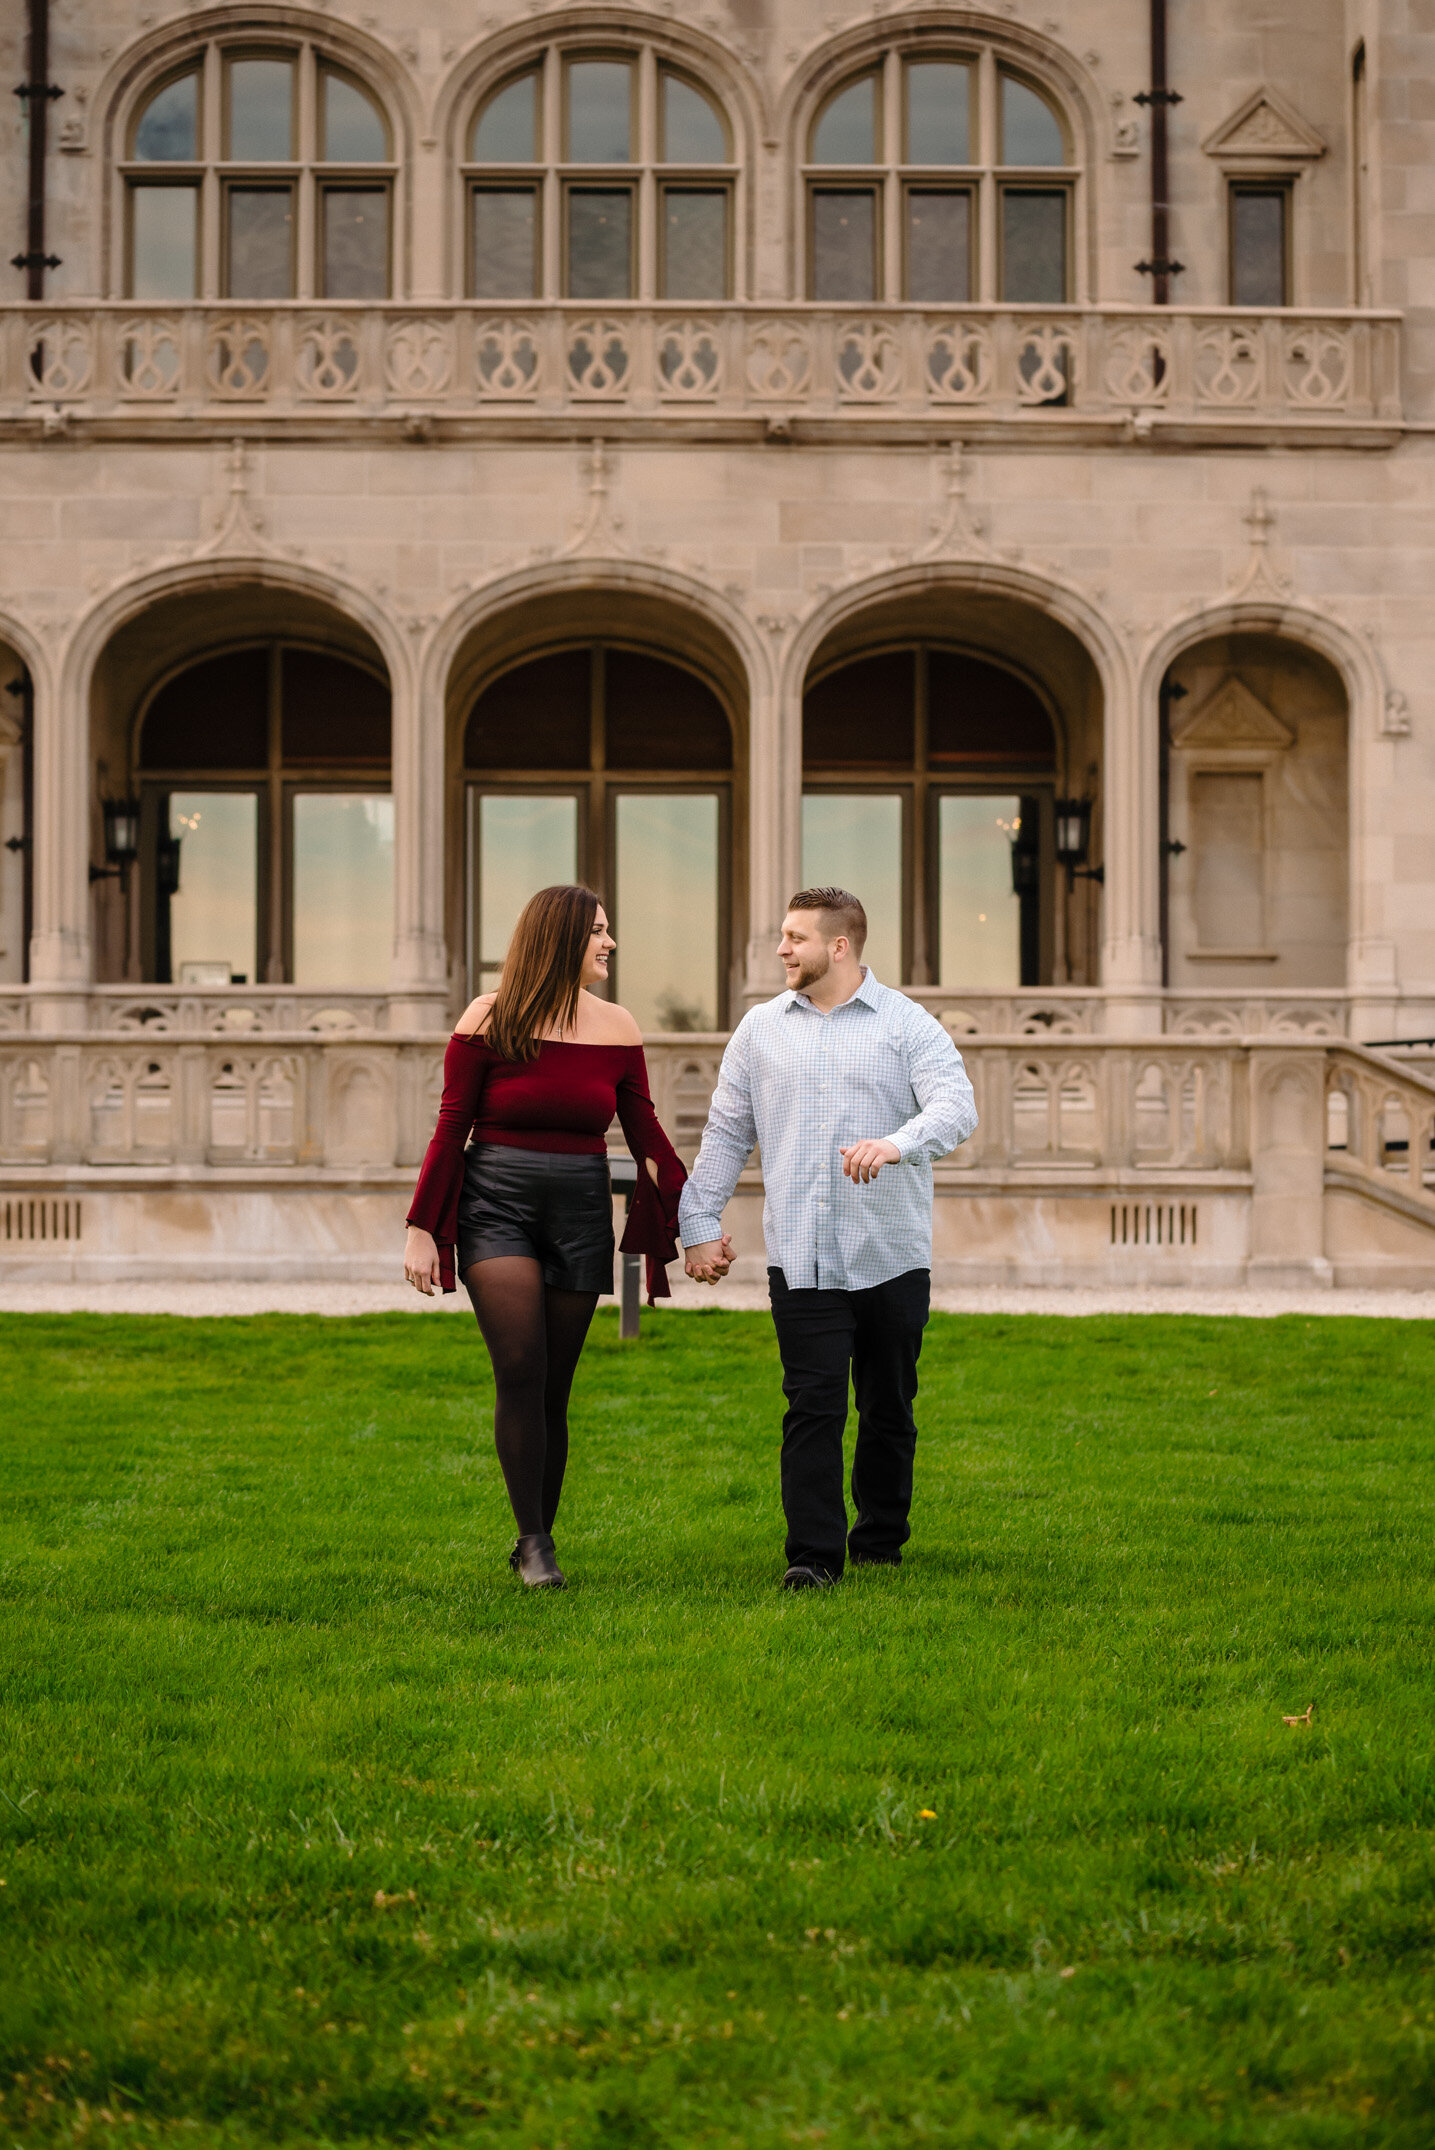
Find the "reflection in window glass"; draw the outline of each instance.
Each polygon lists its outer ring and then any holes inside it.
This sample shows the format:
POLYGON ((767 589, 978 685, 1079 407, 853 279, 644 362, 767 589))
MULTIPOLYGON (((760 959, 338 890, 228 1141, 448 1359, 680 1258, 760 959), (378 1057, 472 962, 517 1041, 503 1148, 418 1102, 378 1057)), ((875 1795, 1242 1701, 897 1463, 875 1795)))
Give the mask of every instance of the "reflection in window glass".
POLYGON ((841 165, 871 164, 876 159, 876 77, 869 76, 851 85, 832 100, 821 114, 814 129, 810 162, 816 164, 841 165))
POLYGON ((696 1031, 716 1028, 718 1002, 719 800, 715 794, 624 793, 615 802, 616 853, 614 934, 618 944, 616 961, 619 996, 643 1030, 696 1031))
POLYGON ((970 196, 966 191, 911 190, 907 196, 906 268, 908 300, 941 304, 966 300, 970 295, 970 196))
POLYGON ((631 66, 622 61, 582 61, 569 64, 567 78, 568 100, 568 157, 574 162, 627 163, 631 154, 631 66))
POLYGON ((234 187, 228 194, 227 296, 261 300, 289 298, 293 287, 293 206, 291 189, 234 187))
POLYGON ((1019 303, 1063 303, 1067 295, 1066 242, 1067 196, 1064 191, 1042 191, 1008 188, 1002 194, 1002 299, 1019 303))
POLYGON ((663 294, 664 298, 703 301, 727 296, 727 193, 720 189, 684 189, 668 187, 663 194, 663 294))
POLYGON ((871 190, 840 192, 825 189, 814 193, 812 200, 813 234, 813 298, 835 302, 868 301, 876 296, 876 230, 875 197, 871 190))
POLYGON ((301 793, 293 798, 293 922, 294 982, 302 986, 381 990, 389 980, 393 927, 393 805, 388 795, 301 793))
POLYGON ((970 71, 966 65, 947 61, 911 61, 906 68, 907 112, 907 162, 920 165, 964 165, 970 161, 969 139, 970 71))
POLYGON ((508 84, 491 99, 482 112, 475 127, 471 153, 472 161, 529 163, 537 160, 537 74, 528 74, 508 84))
POLYGON ((185 982, 185 966, 206 966, 208 984, 253 980, 256 974, 257 932, 258 799, 252 792, 174 792, 169 795, 169 836, 179 841, 179 887, 169 899, 170 975, 175 982, 185 982))
POLYGON ((1016 988, 1021 984, 1020 935, 1020 902, 1012 887, 1011 843, 1020 825, 1021 797, 947 795, 938 802, 940 984, 944 987, 1016 988))
POLYGON ((577 880, 577 800, 573 796, 488 794, 477 799, 478 962, 481 975, 475 990, 487 990, 503 962, 519 915, 529 898, 542 888, 556 884, 571 884, 577 880))
POLYGON ((1231 206, 1231 241, 1232 253, 1231 304, 1276 308, 1289 303, 1287 290, 1286 193, 1283 188, 1239 188, 1233 191, 1231 206))
POLYGON ((537 291, 537 196, 534 188, 515 189, 476 189, 472 195, 473 294, 479 298, 498 299, 530 297, 537 291))
POLYGON ((293 67, 289 59, 241 59, 231 62, 228 75, 229 102, 228 157, 235 161, 287 161, 293 156, 292 91, 293 67))
POLYGON ((880 981, 894 986, 902 983, 902 800, 896 793, 809 793, 803 800, 802 880, 806 887, 839 886, 859 896, 868 916, 869 932, 863 959, 880 981))
POLYGON ((198 189, 181 186, 135 186, 131 191, 131 297, 148 300, 192 299, 196 291, 197 227, 198 189))
POLYGON ((662 79, 663 103, 663 159, 669 163, 698 164, 721 164, 728 161, 728 148, 723 124, 710 102, 697 90, 676 76, 665 73, 662 79))
POLYGON ((388 295, 388 199, 386 189, 328 188, 323 191, 323 293, 328 297, 353 300, 384 298, 388 295))
POLYGON ((1050 106, 1030 88, 1008 76, 1003 76, 1001 112, 1002 144, 1002 162, 1009 166, 1062 166, 1065 162, 1065 146, 1060 126, 1050 106))
POLYGON ((626 189, 573 188, 568 195, 568 292, 571 297, 582 299, 626 298, 631 295, 631 193, 626 189))
POLYGON ((147 104, 135 130, 133 152, 135 159, 143 161, 185 161, 194 159, 198 153, 198 74, 190 73, 166 85, 147 104))
POLYGON ((340 75, 326 72, 323 78, 323 157, 330 162, 385 162, 388 157, 387 133, 382 117, 370 98, 355 85, 340 75))

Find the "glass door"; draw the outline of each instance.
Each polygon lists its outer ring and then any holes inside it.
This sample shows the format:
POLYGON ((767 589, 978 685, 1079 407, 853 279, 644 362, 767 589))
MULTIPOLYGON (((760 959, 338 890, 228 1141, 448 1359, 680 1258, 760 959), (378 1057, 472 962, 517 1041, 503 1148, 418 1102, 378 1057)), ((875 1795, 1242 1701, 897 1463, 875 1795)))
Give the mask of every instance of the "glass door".
POLYGON ((142 848, 147 863, 147 933, 154 959, 145 966, 155 981, 202 991, 253 983, 259 976, 265 923, 260 869, 263 803, 258 789, 146 787, 142 813, 142 848))
POLYGON ((363 991, 384 989, 389 983, 393 936, 393 802, 388 793, 308 790, 292 792, 290 894, 293 981, 298 985, 363 991))
POLYGON ((717 792, 651 790, 618 792, 613 801, 613 933, 618 944, 614 967, 617 998, 629 1009, 643 1031, 694 1032, 717 1029, 720 1020, 721 922, 722 795, 717 792))
POLYGON ((804 887, 843 887, 858 895, 867 914, 869 931, 863 959, 880 983, 900 986, 904 980, 904 844, 905 796, 898 790, 849 792, 821 790, 808 792, 803 799, 802 874, 804 887))
POLYGON ((936 976, 941 987, 1006 990, 1040 982, 1042 857, 1042 798, 1032 794, 944 792, 935 800, 936 976))
POLYGON ((529 898, 543 887, 579 881, 579 798, 576 792, 512 792, 469 787, 469 833, 468 970, 470 995, 475 997, 496 987, 516 921, 529 898))

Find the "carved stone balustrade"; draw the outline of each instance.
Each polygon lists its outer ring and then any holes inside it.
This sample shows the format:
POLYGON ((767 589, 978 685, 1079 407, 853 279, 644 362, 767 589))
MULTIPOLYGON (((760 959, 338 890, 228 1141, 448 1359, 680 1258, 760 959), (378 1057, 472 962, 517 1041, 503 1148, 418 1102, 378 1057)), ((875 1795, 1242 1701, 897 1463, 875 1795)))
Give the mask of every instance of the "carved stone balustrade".
POLYGON ((413 432, 436 420, 577 419, 597 432, 628 420, 913 421, 966 430, 987 420, 1042 425, 1105 419, 1140 435, 1155 427, 1331 429, 1400 419, 1400 314, 1382 311, 1093 306, 836 307, 745 302, 686 308, 638 302, 408 305, 107 302, 99 305, 17 305, 0 310, 0 415, 57 425, 103 420, 107 431, 150 425, 232 429, 247 416, 331 425, 386 418, 413 432))

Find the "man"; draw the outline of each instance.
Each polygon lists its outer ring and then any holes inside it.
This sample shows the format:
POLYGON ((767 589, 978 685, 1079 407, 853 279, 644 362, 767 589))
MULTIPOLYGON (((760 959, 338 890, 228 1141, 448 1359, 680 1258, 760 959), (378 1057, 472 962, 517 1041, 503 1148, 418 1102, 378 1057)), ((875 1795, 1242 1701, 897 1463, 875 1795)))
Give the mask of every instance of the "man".
POLYGON ((765 1191, 764 1225, 772 1308, 785 1375, 781 1483, 787 1526, 785 1589, 826 1587, 840 1578, 847 1552, 855 1564, 900 1565, 912 1493, 917 1366, 930 1300, 932 1163, 970 1136, 977 1124, 972 1088, 957 1050, 933 1016, 902 994, 882 986, 860 960, 868 926, 861 901, 841 888, 803 890, 791 899, 778 952, 788 980, 785 993, 746 1014, 726 1049, 697 1163, 681 1199, 680 1228, 689 1276, 715 1283, 731 1264, 720 1218, 755 1143, 760 1145, 765 1191), (841 1473, 850 1370, 859 1413, 851 1489, 856 1515, 849 1538, 841 1473))

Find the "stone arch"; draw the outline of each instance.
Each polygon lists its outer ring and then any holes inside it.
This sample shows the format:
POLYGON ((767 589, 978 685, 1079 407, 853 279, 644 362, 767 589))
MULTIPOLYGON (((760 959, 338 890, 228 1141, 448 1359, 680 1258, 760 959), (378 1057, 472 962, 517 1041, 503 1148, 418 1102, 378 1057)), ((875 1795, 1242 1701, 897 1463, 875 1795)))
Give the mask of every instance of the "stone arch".
POLYGON ((969 41, 991 48, 996 58, 1029 75, 1055 98, 1071 126, 1084 179, 1078 295, 1095 293, 1098 176, 1113 143, 1108 103, 1090 68, 1054 39, 991 9, 969 6, 916 5, 896 14, 878 13, 826 37, 807 52, 790 77, 778 101, 772 132, 780 140, 787 205, 788 286, 794 292, 800 249, 802 144, 818 106, 843 78, 894 45, 915 52, 969 41))
MULTIPOLYGON (((657 14, 638 7, 609 4, 586 7, 580 14, 571 7, 551 6, 478 36, 454 62, 435 99, 431 131, 443 145, 446 170, 454 175, 463 161, 466 135, 481 98, 507 74, 547 45, 653 46, 662 56, 690 72, 717 95, 734 129, 734 161, 739 170, 737 295, 742 296, 752 280, 741 272, 744 260, 751 262, 754 247, 756 181, 760 147, 771 130, 763 89, 755 70, 720 37, 674 14, 657 14)), ((445 254, 451 290, 464 289, 460 258, 462 222, 453 183, 447 187, 445 254)))
MULTIPOLYGON (((25 779, 27 725, 33 726, 36 708, 48 708, 48 671, 42 644, 10 614, 0 610, 0 844, 0 977, 0 984, 19 984, 28 966, 25 932, 32 853, 26 810, 25 779)), ((31 728, 28 752, 33 756, 36 732, 31 728)))
POLYGON ((125 46, 110 63, 91 97, 98 145, 94 183, 100 191, 94 207, 99 220, 101 289, 116 296, 122 257, 120 197, 115 170, 138 99, 156 78, 219 35, 231 40, 251 28, 261 36, 307 41, 364 80, 380 99, 392 124, 399 187, 394 207, 394 240, 406 235, 411 215, 411 180, 415 146, 423 132, 421 100, 413 77, 381 39, 334 16, 269 0, 250 0, 242 9, 213 5, 148 29, 125 46))

